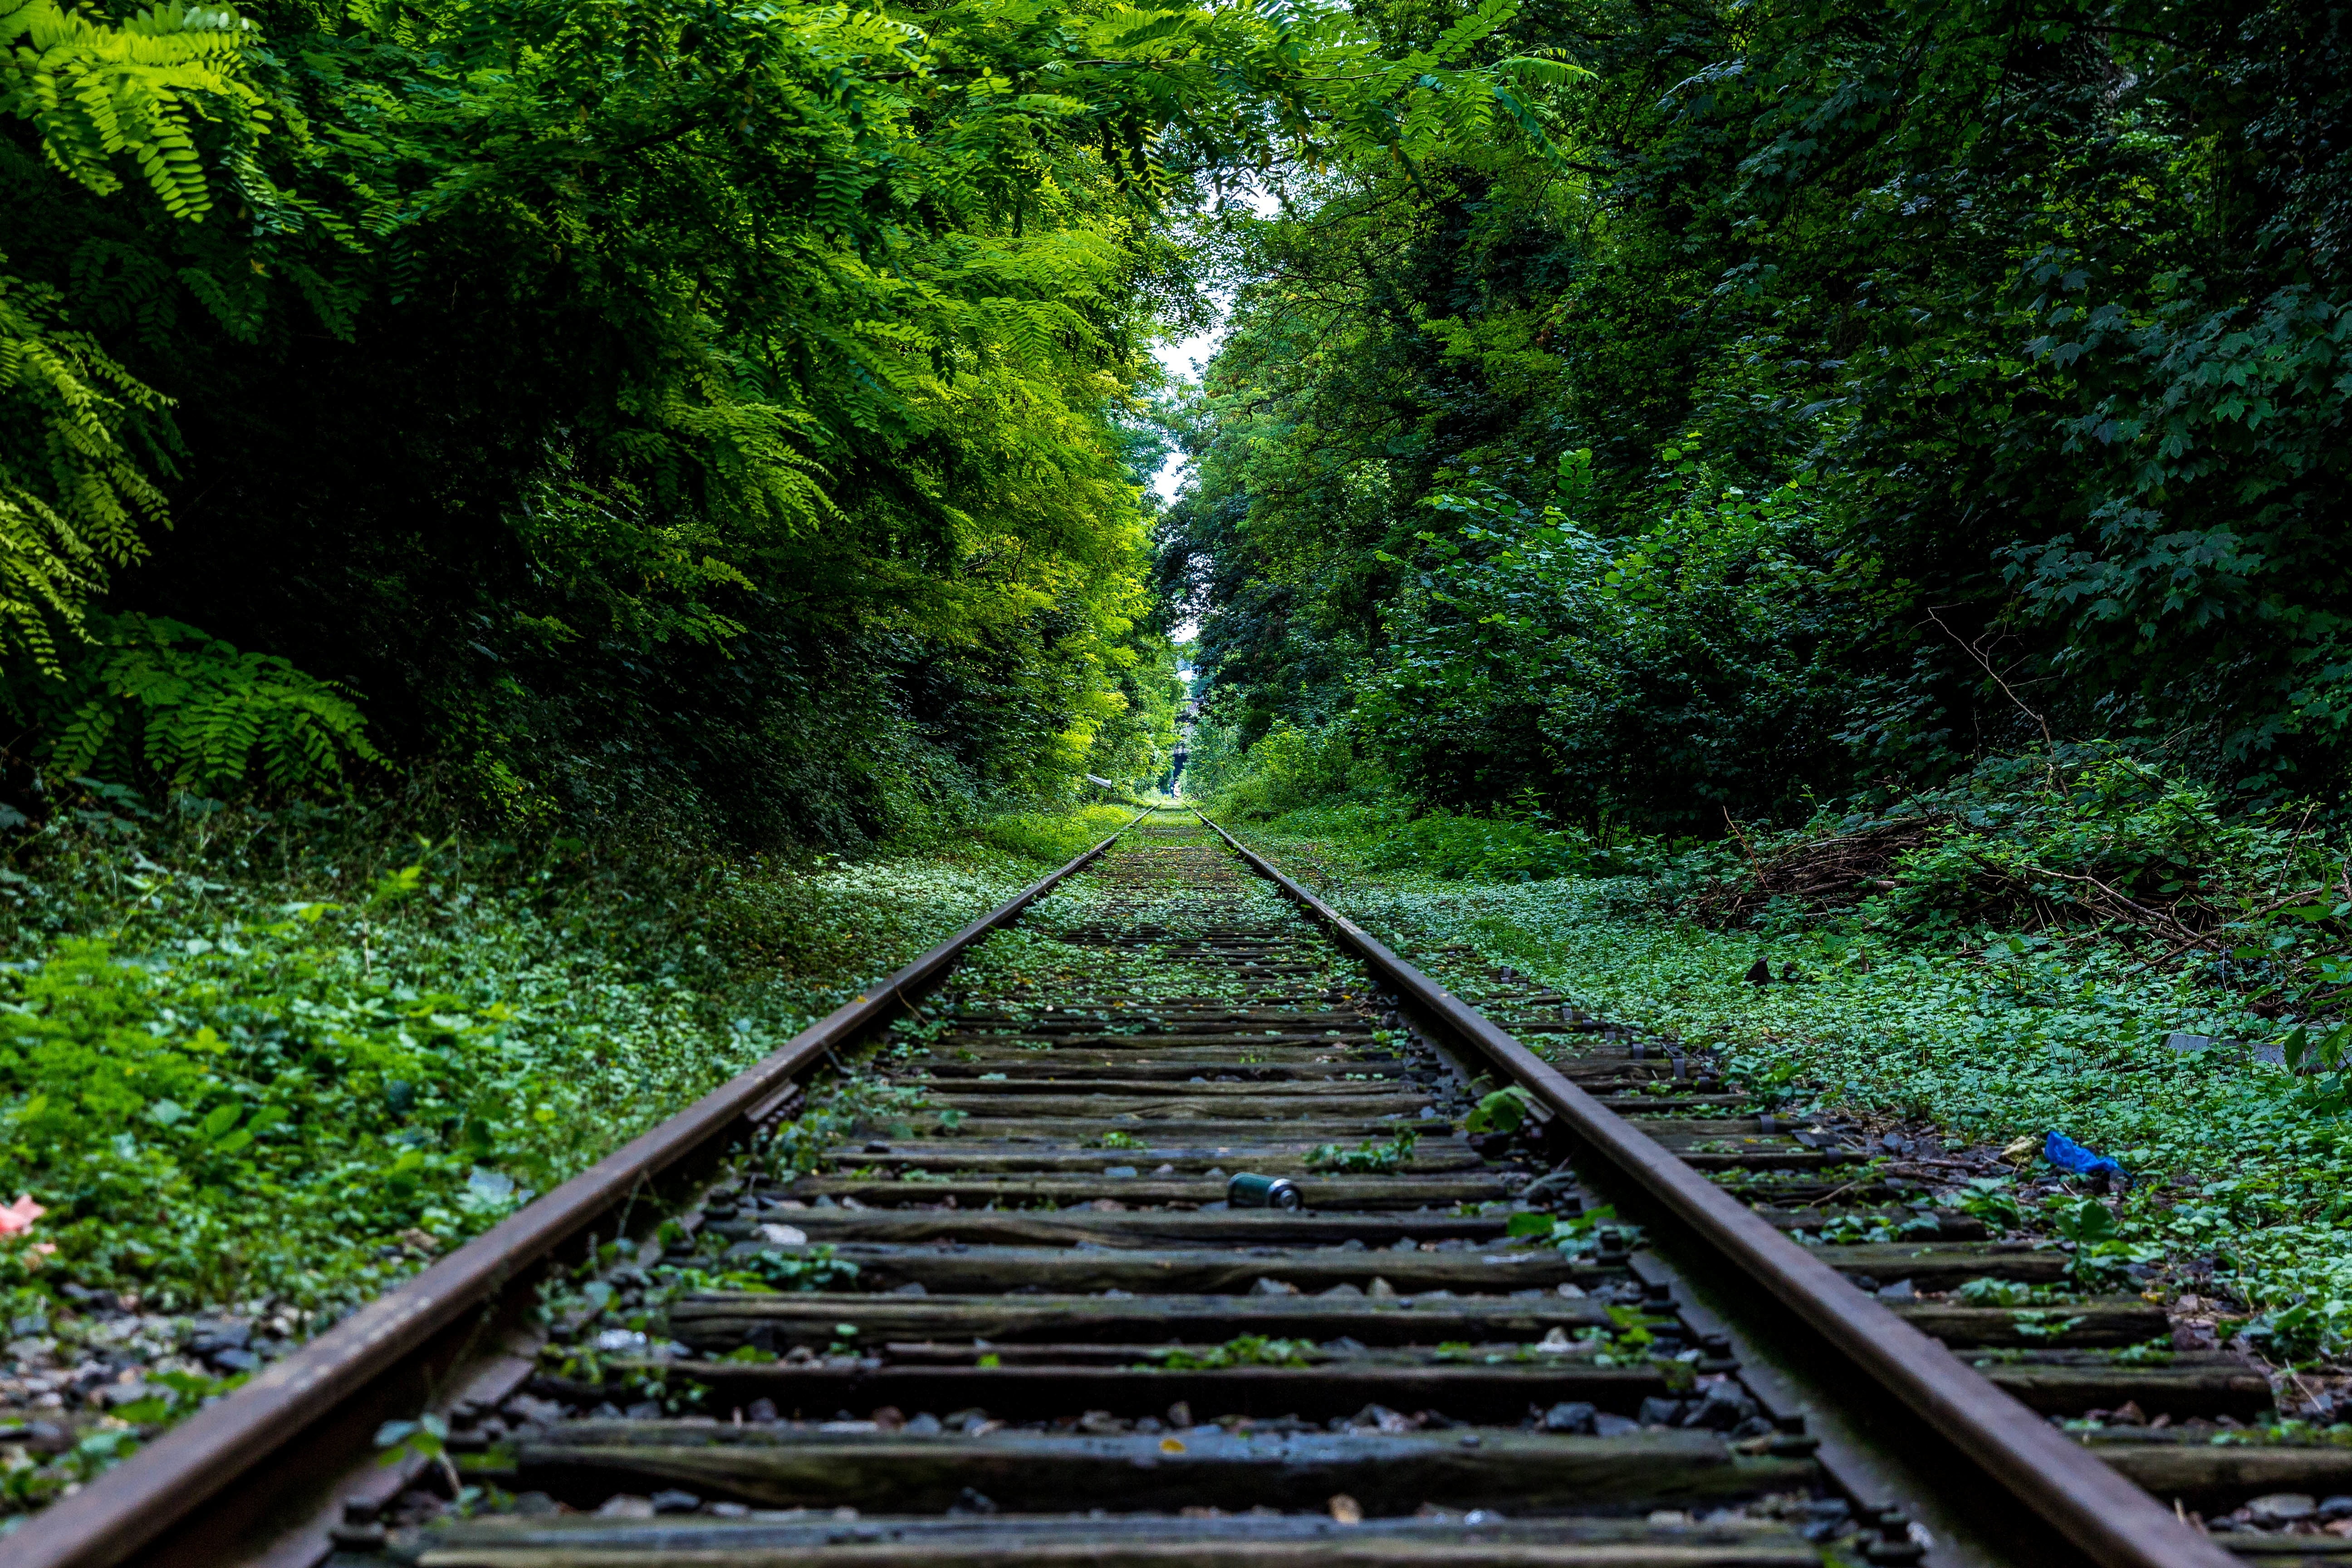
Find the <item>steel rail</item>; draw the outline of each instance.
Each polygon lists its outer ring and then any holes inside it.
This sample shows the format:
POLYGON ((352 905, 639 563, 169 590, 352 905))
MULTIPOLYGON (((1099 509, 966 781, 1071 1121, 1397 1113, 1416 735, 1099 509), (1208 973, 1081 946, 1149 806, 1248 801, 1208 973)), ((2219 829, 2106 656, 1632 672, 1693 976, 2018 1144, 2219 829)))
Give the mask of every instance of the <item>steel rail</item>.
POLYGON ((1592 1148, 1678 1217, 2103 1568, 2244 1568, 2240 1561, 1954 1356, 1949 1351, 1847 1282, 1830 1267, 1568 1079, 1517 1040, 1206 816, 1196 812, 1244 860, 1310 913, 1416 1009, 1494 1063, 1559 1118, 1572 1136, 1592 1148))
POLYGON ((782 1100, 793 1079, 829 1051, 872 1034, 908 1011, 970 949, 1101 855, 1147 812, 805 1030, 745 1072, 538 1199, 263 1371, 225 1400, 206 1407, 71 1497, 61 1500, 0 1542, 0 1568, 110 1568, 127 1560, 328 1420, 341 1405, 521 1279, 566 1243, 628 1201, 656 1175, 727 1136, 782 1100))

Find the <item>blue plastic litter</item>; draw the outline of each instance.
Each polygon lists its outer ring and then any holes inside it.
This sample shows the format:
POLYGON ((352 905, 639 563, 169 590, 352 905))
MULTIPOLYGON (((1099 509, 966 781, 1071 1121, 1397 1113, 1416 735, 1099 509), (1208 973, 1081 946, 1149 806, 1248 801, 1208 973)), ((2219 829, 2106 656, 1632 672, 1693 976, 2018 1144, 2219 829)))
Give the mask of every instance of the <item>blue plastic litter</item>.
POLYGON ((2126 1176, 2123 1167, 2115 1160, 2099 1155, 2055 1130, 2048 1131, 2042 1154, 2051 1164, 2079 1176, 2086 1176, 2100 1173, 2110 1173, 2119 1178, 2126 1176))

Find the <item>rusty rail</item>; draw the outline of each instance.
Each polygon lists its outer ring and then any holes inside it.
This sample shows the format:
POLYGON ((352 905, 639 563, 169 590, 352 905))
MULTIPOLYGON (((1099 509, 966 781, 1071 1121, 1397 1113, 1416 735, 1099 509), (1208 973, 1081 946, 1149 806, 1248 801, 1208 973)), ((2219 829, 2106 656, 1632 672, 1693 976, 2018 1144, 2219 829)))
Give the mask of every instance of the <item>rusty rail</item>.
POLYGON ((1574 1137, 1596 1151, 1958 1448, 2089 1557, 2107 1568, 2243 1568, 2237 1559, 1955 1357, 1948 1350, 1843 1280, 1834 1270, 1568 1079, 1511 1037, 1202 814, 1201 818, 1255 870, 1304 908, 1419 1013, 1507 1073, 1559 1119, 1574 1137))
MULTIPOLYGON (((967 951, 1097 858, 1139 817, 925 953, 856 1000, 835 1010, 747 1071, 540 1198, 257 1375, 231 1396, 200 1412, 70 1498, 60 1500, 0 1542, 0 1568, 110 1568, 141 1554, 299 1443, 350 1449, 341 1464, 366 1462, 368 1423, 354 1429, 341 1407, 457 1333, 463 1341, 450 1365, 430 1369, 425 1383, 443 1390, 461 1380, 466 1352, 479 1360, 489 1348, 465 1323, 532 1280, 539 1267, 673 1166, 710 1149, 773 1111, 790 1091, 794 1078, 832 1050, 877 1032, 940 983, 967 951)), ((304 1454, 302 1468, 314 1475, 332 1459, 314 1451, 304 1454)))

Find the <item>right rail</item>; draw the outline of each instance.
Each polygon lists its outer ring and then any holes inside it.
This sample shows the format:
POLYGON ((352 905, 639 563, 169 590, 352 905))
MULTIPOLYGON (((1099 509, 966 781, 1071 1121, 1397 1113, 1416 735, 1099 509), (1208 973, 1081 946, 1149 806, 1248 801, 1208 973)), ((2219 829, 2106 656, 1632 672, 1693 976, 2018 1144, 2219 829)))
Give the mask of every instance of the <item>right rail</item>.
POLYGON ((1569 1079, 1562 1073, 1205 816, 1202 819, 1259 874, 1276 884, 1399 994, 1418 1017, 1524 1088, 1555 1116, 1572 1142, 1596 1152, 1822 1336, 2088 1555, 2110 1568, 2232 1568, 2235 1557, 1931 1338, 1859 1289, 1830 1265, 1569 1079))

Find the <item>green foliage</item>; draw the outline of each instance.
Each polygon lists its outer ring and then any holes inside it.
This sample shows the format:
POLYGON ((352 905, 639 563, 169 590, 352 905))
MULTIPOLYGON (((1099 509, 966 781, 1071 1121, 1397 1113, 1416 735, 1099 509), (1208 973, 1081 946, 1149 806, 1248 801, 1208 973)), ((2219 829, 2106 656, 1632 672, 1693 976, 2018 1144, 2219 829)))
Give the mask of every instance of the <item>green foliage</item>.
POLYGON ((1253 1366, 1304 1367, 1318 1351, 1314 1342, 1246 1334, 1222 1344, 1195 1351, 1179 1347, 1151 1351, 1152 1364, 1171 1370, 1198 1371, 1253 1366))
MULTIPOLYGON (((0 645, 18 661, 52 677, 60 669, 56 631, 79 635, 88 599, 107 584, 108 569, 142 555, 138 521, 163 521, 166 501, 133 428, 170 402, 125 369, 93 333, 71 326, 67 289, 0 273, 0 645)), ((118 165, 128 161, 170 220, 200 220, 213 205, 193 122, 214 121, 240 140, 258 132, 268 115, 247 75, 249 27, 231 9, 172 1, 110 21, 49 0, 11 0, 0 8, 0 116, 29 121, 48 169, 102 196, 122 188, 118 165)), ((0 178, 38 177, 19 154, 0 163, 0 178)))
MULTIPOLYGON (((2336 795, 2352 768, 2352 595, 2340 510, 2352 278, 2340 159, 2315 154, 2352 104, 2352 55, 2340 13, 2274 3, 2195 16, 2159 2, 1865 6, 1845 0, 1727 1, 1663 10, 1619 0, 1530 3, 1492 48, 1557 47, 1591 76, 1543 105, 1550 147, 1467 149, 1405 169, 1360 161, 1286 182, 1281 211, 1219 230, 1240 285, 1234 329, 1197 389, 1171 415, 1197 476, 1164 531, 1161 580, 1202 609, 1202 649, 1244 743, 1281 718, 1309 726, 1360 710, 1391 768, 1429 804, 1492 810, 1522 795, 1590 828, 1718 834, 1724 815, 1786 821, 1869 780, 1932 780, 2044 735, 2159 738, 2200 776, 2258 800, 2336 795)), ((1425 0, 1385 0, 1363 13, 1391 47, 1432 37, 1449 16, 1425 0)))
POLYGON ((2023 916, 2034 906, 2074 912, 2077 919, 2128 917, 2135 904, 2158 920, 2193 918, 2193 903, 2229 916, 2242 913, 2242 895, 2302 880, 2327 911, 2336 900, 2325 886, 2334 866, 2323 842, 2302 831, 2311 814, 2300 806, 2257 818, 2229 811, 2213 791, 2143 760, 2098 748, 2085 748, 2044 769, 2037 781, 2032 759, 2004 760, 1982 766, 1961 786, 1909 802, 1910 814, 1949 820, 1895 868, 1887 903, 1896 917, 1949 921, 1990 910, 2023 916))
POLYGON ((740 1268, 730 1269, 720 1277, 730 1288, 791 1292, 824 1291, 846 1287, 860 1271, 856 1261, 838 1258, 835 1247, 822 1244, 801 1251, 789 1252, 762 1249, 749 1256, 740 1268))
POLYGON ((1386 616, 1391 652, 1360 709, 1412 785, 1433 800, 1493 802, 1508 793, 1555 805, 1594 826, 1629 818, 1648 827, 1713 828, 1727 797, 1773 809, 1790 782, 1839 777, 1845 757, 1835 739, 1852 712, 1851 663, 1887 607, 1793 483, 1753 497, 1670 447, 1654 521, 1634 536, 1604 542, 1580 523, 1591 492, 1589 452, 1563 460, 1559 500, 1532 516, 1490 485, 1437 493, 1425 505, 1471 521, 1447 532, 1417 530, 1412 553, 1383 557, 1412 568, 1386 616))
MULTIPOLYGON (((2296 1097, 2306 1110, 2315 1115, 2335 1116, 2352 1110, 2352 1024, 2336 1024, 2333 1028, 2298 1023, 2281 1044, 2284 1064, 2298 1075, 2296 1097)), ((2352 978, 2352 965, 2341 958, 2323 959, 2319 964, 2325 980, 2339 984, 2352 978)))
MULTIPOLYGON (((1713 924, 1744 923, 1776 932, 1835 919, 1844 931, 1824 940, 1841 963, 1866 963, 1872 943, 1991 940, 2017 953, 2119 941, 2143 963, 2190 966, 2242 992, 2251 1005, 2313 1020, 2288 1036, 2301 1067, 2333 1072, 2341 1052, 2333 1026, 2352 973, 2342 953, 2352 938, 2352 900, 2342 887, 2343 850, 2331 836, 2314 831, 2315 806, 2303 803, 2260 812, 2231 811, 2217 791, 2113 746, 2073 746, 2053 755, 1989 759, 1955 784, 1816 819, 1787 834, 1761 834, 1714 857, 1714 870, 1691 890, 1689 908, 1713 924)), ((2330 1102, 2331 1079, 2305 1086, 2315 1108, 2330 1102)))
MULTIPOLYGON (((361 812, 293 808, 275 817, 184 797, 158 820, 126 819, 93 800, 19 837, 0 879, 0 1142, 15 1184, 49 1211, 0 1249, 0 1284, 135 1289, 162 1311, 268 1298, 321 1321, 499 1219, 770 1052, 891 964, 907 961, 1035 877, 1028 861, 974 847, 860 866, 729 865, 569 842, 541 853, 460 838, 423 845, 361 812)), ((919 1096, 857 1077, 803 1123, 815 1142, 834 1134, 813 1119, 908 1112, 919 1096)))
POLYGON ((996 848, 1049 866, 1060 866, 1131 821, 1137 813, 1120 805, 1097 805, 1062 813, 1008 813, 989 817, 972 829, 972 837, 996 848))
POLYGON ((2058 1235, 2080 1247, 2092 1247, 2112 1240, 2117 1234, 2114 1212, 2094 1196, 2053 1198, 2046 1206, 2048 1221, 2058 1235))
POLYGON ((1282 721, 1221 772, 1213 769, 1197 784, 1201 792, 1215 791, 1214 812, 1239 818, 1263 820, 1349 795, 1367 796, 1379 793, 1384 777, 1373 759, 1360 756, 1357 736, 1345 725, 1332 725, 1313 732, 1282 721))
POLYGON ((341 688, 302 673, 283 658, 241 651, 179 622, 135 615, 89 616, 86 627, 94 649, 73 661, 59 679, 30 671, 6 688, 8 705, 45 737, 39 761, 53 783, 94 773, 116 779, 152 780, 168 791, 223 794, 253 781, 281 794, 326 789, 344 782, 344 756, 381 763, 357 706, 341 688))
POLYGON ((118 159, 134 162, 155 200, 175 219, 201 219, 213 205, 190 120, 215 120, 226 110, 236 132, 251 135, 268 118, 261 96, 248 83, 244 52, 252 41, 250 26, 226 6, 191 5, 177 0, 132 13, 119 26, 49 0, 13 0, 0 15, 0 111, 29 120, 50 165, 100 195, 121 189, 118 159))
POLYGON ((1591 837, 1578 829, 1547 827, 1536 820, 1478 816, 1454 813, 1440 808, 1391 826, 1369 850, 1369 864, 1383 869, 1419 869, 1444 879, 1487 881, 1531 880, 1587 871, 1600 859, 1591 837))
POLYGON ((1598 1251, 1601 1229, 1613 1229, 1637 1246, 1641 1228, 1620 1222, 1612 1205, 1595 1205, 1572 1216, 1559 1217, 1539 1213, 1514 1213, 1506 1224, 1508 1237, 1536 1245, 1551 1245, 1566 1257, 1575 1258, 1598 1251))
POLYGON ((1332 797, 1283 813, 1268 823, 1270 832, 1344 846, 1372 869, 1423 872, 1448 879, 1477 881, 1521 881, 1582 873, 1604 874, 1655 865, 1658 858, 1654 842, 1622 839, 1606 848, 1579 826, 1553 826, 1545 813, 1529 806, 1523 815, 1477 815, 1423 805, 1394 793, 1332 797))
POLYGON ((823 1169, 829 1151, 842 1143, 856 1129, 867 1124, 898 1128, 898 1137, 906 1135, 907 1119, 920 1106, 923 1096, 919 1087, 889 1085, 857 1075, 847 1075, 828 1082, 814 1106, 776 1130, 770 1140, 769 1153, 778 1172, 804 1175, 823 1169))
POLYGON ((1990 1235, 1997 1237, 2023 1226, 2023 1215, 2008 1178, 1971 1177, 1954 1193, 1945 1194, 1945 1201, 1951 1206, 1982 1222, 1990 1235))
POLYGON ((1340 1173, 1393 1173, 1411 1163, 1419 1134, 1411 1129, 1399 1129, 1389 1140, 1366 1139, 1356 1149, 1345 1149, 1336 1144, 1318 1145, 1307 1154, 1305 1163, 1309 1170, 1335 1172, 1340 1173))
POLYGON ((1962 1304, 1973 1307, 2021 1308, 2037 1305, 2049 1300, 2052 1292, 2018 1281, 1987 1277, 1966 1280, 1953 1294, 1962 1304))
POLYGON ((845 844, 957 832, 993 796, 1066 799, 1077 774, 1156 778, 1172 741, 1168 644, 1144 587, 1146 437, 1134 420, 1161 319, 1195 313, 1192 267, 1161 226, 1234 170, 1296 158, 1427 159, 1465 142, 1548 146, 1531 105, 1578 73, 1545 54, 1474 66, 1514 9, 1498 0, 1386 57, 1345 12, 960 2, 911 16, 801 5, 438 1, 404 8, 162 6, 114 22, 28 0, 1 13, 0 115, 24 123, 0 148, 10 278, 0 289, 0 626, 54 677, 102 567, 152 554, 120 604, 188 623, 365 694, 387 752, 431 759, 478 814, 510 826, 649 819, 684 837, 845 844), (169 502, 174 532, 139 536, 169 502))
POLYGON ((2156 1261, 2163 1256, 2162 1247, 2137 1244, 2126 1238, 2116 1214, 2095 1196, 2053 1195, 2045 1205, 2044 1219, 2058 1235, 2073 1245, 2072 1271, 2076 1281, 2087 1289, 2111 1285, 2121 1279, 2126 1265, 2156 1261))
POLYGON ((109 357, 89 334, 63 328, 64 305, 58 290, 0 274, 0 636, 13 662, 54 678, 60 668, 55 627, 79 632, 88 598, 107 582, 107 567, 123 565, 143 552, 137 520, 163 521, 164 496, 137 463, 126 437, 131 415, 159 410, 165 401, 109 357))
POLYGON ((2267 1354, 2280 1361, 2292 1362, 2340 1354, 2342 1347, 2352 1342, 2352 1300, 2339 1295, 2297 1300, 2260 1315, 2245 1328, 2247 1336, 2267 1354))
POLYGON ((2058 1310, 2021 1310, 2011 1313, 2011 1322, 2017 1332, 2030 1343, 2062 1339, 2086 1320, 2082 1316, 2068 1316, 2058 1310))
POLYGON ((379 1466, 391 1467, 413 1457, 442 1467, 455 1484, 456 1473, 447 1458, 448 1423, 444 1416, 426 1411, 415 1419, 389 1420, 381 1425, 374 1438, 379 1466))
POLYGON ((1532 1101, 1528 1091, 1517 1085, 1486 1094, 1464 1120, 1464 1130, 1473 1134, 1517 1131, 1526 1122, 1532 1101))

